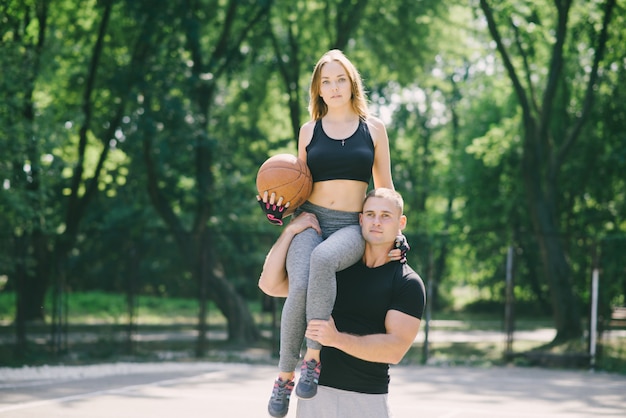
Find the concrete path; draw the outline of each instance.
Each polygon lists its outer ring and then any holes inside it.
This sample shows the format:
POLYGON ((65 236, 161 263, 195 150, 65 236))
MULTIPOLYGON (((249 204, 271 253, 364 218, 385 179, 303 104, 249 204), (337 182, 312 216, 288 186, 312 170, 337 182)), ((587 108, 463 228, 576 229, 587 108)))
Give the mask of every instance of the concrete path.
MULTIPOLYGON (((110 365, 9 369, 0 369, 0 418, 51 418, 148 417, 152 418, 239 417, 267 417, 266 406, 276 372, 275 366, 213 363, 172 363, 141 364, 125 363, 110 365)), ((557 418, 626 417, 626 376, 580 371, 569 371, 526 368, 486 368, 399 366, 393 368, 390 400, 396 418, 485 418, 552 417, 557 418)), ((289 417, 295 417, 297 399, 293 398, 289 417)))

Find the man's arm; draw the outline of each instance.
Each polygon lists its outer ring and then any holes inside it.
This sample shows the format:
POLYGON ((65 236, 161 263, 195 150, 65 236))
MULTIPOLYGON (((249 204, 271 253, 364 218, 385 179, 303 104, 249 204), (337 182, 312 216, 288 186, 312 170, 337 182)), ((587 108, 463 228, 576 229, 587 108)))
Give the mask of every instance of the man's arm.
POLYGON ((267 255, 258 284, 259 288, 265 293, 270 296, 279 297, 286 297, 288 293, 288 279, 286 269, 286 257, 291 242, 296 235, 308 228, 312 228, 321 234, 319 224, 314 214, 304 212, 290 221, 291 222, 285 226, 281 234, 267 255))
POLYGON ((386 313, 385 321, 386 333, 360 336, 339 332, 336 328, 332 316, 329 321, 321 320, 311 320, 308 325, 305 336, 317 341, 322 345, 336 348, 352 356, 366 361, 393 364, 399 363, 413 343, 417 335, 421 321, 417 318, 396 310, 391 310, 386 313))

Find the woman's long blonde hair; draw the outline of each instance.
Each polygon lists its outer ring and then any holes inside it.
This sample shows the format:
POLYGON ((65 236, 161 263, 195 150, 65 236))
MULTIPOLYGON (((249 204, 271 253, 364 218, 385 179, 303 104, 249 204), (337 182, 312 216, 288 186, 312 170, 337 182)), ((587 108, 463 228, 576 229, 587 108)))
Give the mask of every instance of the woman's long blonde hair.
POLYGON ((339 49, 334 49, 325 53, 316 64, 312 75, 310 87, 310 97, 308 109, 312 120, 317 120, 325 116, 328 111, 328 107, 320 95, 321 83, 321 72, 324 65, 330 62, 335 61, 341 64, 350 79, 352 92, 351 101, 353 109, 360 119, 365 120, 369 114, 367 104, 367 99, 364 91, 362 79, 356 68, 348 58, 339 49))

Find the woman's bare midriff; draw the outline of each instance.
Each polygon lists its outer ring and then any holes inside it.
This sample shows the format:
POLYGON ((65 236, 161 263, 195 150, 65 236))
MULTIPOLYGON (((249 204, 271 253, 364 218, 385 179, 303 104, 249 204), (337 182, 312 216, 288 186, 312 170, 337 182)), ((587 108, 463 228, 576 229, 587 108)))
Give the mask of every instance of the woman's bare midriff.
POLYGON ((363 201, 369 184, 360 181, 346 180, 330 180, 328 181, 315 182, 313 186, 313 190, 308 200, 315 205, 334 210, 350 212, 361 212, 363 205, 363 201))

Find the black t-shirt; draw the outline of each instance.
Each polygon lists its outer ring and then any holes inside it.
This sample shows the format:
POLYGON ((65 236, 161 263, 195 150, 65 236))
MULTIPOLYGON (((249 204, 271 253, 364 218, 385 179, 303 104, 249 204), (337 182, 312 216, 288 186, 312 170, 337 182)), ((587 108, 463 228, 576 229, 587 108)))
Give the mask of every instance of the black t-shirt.
MULTIPOLYGON (((423 281, 416 272, 407 265, 396 262, 391 262, 379 267, 370 268, 360 262, 337 273, 337 296, 332 315, 338 330, 355 335, 386 334, 385 317, 389 310, 396 310, 417 318, 421 319, 424 311, 425 301, 425 293, 423 281)), ((321 353, 322 369, 319 384, 339 389, 361 393, 376 394, 388 393, 389 375, 389 364, 364 361, 331 347, 323 347, 321 353)))

